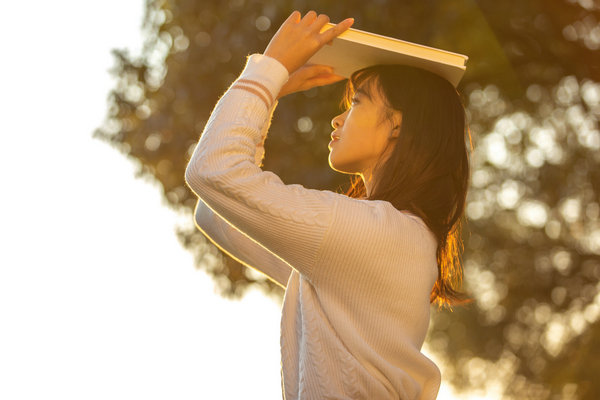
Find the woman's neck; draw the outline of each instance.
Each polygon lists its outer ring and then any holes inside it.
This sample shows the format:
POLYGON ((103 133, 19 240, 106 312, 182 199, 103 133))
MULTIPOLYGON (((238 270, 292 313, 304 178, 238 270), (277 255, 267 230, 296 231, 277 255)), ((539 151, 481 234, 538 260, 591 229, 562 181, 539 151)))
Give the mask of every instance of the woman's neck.
POLYGON ((370 195, 373 183, 373 177, 370 169, 359 174, 361 177, 366 190, 366 193, 365 198, 369 197, 370 195))

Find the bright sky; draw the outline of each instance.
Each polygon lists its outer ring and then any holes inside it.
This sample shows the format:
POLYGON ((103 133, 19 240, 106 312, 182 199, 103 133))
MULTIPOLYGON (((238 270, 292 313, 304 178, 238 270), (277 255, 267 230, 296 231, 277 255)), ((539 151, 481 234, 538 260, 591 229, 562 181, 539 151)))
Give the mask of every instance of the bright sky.
MULTIPOLYGON (((177 399, 280 399, 279 305, 255 290, 239 301, 232 302, 215 295, 211 279, 195 268, 192 257, 176 240, 175 225, 190 222, 191 215, 178 215, 164 206, 158 186, 134 178, 135 165, 105 143, 92 139, 92 131, 100 125, 106 114, 108 92, 114 83, 107 70, 113 66, 112 48, 129 48, 131 54, 138 54, 142 44, 141 28, 144 0, 91 2, 75 1, 10 2, 2 11, 8 16, 0 25, 3 59, 0 64, 1 116, 0 173, 2 192, 0 212, 0 398, 5 399, 177 399)), ((450 399, 449 390, 443 386, 439 398, 450 399)))

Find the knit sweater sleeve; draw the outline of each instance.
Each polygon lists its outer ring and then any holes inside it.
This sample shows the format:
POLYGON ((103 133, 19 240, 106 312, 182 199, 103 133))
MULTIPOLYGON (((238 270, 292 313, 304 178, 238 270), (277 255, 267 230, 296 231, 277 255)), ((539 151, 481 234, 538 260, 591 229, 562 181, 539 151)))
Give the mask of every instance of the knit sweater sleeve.
POLYGON ((333 192, 308 189, 300 185, 286 185, 272 172, 262 170, 255 162, 256 149, 263 140, 261 133, 270 116, 270 111, 281 88, 289 77, 287 69, 275 59, 259 54, 250 55, 242 73, 219 100, 214 108, 201 137, 187 166, 185 176, 188 186, 218 215, 244 234, 310 279, 321 243, 332 222, 332 216, 336 203, 335 198, 342 195, 333 192))
POLYGON ((195 210, 195 218, 196 224, 200 231, 216 246, 222 251, 247 267, 254 269, 262 273, 279 285, 285 289, 291 273, 291 267, 286 263, 231 225, 208 207, 202 200, 199 200, 195 210))
MULTIPOLYGON (((205 203, 199 199, 194 212, 196 225, 203 234, 215 245, 224 252, 241 263, 264 274, 285 289, 291 273, 291 267, 272 253, 241 232, 216 213, 205 203)), ((264 146, 260 145, 256 147, 255 158, 255 164, 260 168, 264 154, 264 146)), ((262 141, 266 140, 271 118, 277 102, 271 108, 268 121, 261 130, 262 141)))

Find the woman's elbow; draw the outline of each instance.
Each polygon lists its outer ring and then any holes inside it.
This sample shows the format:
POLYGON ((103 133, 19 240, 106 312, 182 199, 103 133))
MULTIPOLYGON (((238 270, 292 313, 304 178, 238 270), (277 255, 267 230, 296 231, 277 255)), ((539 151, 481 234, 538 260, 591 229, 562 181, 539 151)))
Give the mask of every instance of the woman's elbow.
POLYGON ((187 165, 185 172, 184 179, 185 177, 185 181, 189 186, 192 181, 193 181, 197 179, 197 173, 193 163, 190 161, 187 165))
POLYGON ((199 196, 209 184, 209 179, 207 174, 201 172, 203 168, 199 168, 197 164, 190 162, 187 166, 185 172, 184 178, 187 185, 195 194, 199 196))

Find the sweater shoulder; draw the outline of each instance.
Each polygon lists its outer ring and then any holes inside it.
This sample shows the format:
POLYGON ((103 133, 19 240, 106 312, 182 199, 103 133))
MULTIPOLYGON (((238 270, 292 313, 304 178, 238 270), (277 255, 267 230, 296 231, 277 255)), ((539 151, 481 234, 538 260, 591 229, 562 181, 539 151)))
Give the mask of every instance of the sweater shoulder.
POLYGON ((365 204, 369 209, 374 223, 387 227, 394 233, 399 234, 413 234, 417 233, 422 237, 426 237, 437 244, 437 239, 422 218, 408 210, 400 210, 394 207, 389 201, 381 200, 377 200, 355 199, 365 204))
POLYGON ((332 210, 333 216, 322 247, 323 256, 326 251, 333 252, 337 249, 352 255, 367 262, 373 262, 368 260, 390 261, 399 257, 403 259, 407 256, 419 263, 431 264, 434 259, 437 248, 437 241, 435 236, 422 219, 408 211, 400 211, 387 201, 377 200, 365 200, 346 197, 337 201, 332 210))

